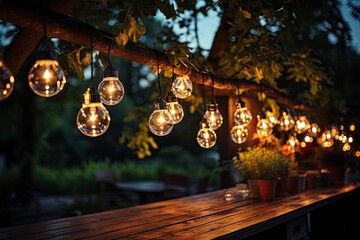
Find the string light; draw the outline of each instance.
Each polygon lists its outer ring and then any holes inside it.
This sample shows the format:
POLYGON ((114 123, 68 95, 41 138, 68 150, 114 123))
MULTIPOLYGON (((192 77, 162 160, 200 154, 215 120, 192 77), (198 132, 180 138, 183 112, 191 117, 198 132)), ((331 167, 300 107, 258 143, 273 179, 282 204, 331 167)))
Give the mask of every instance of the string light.
POLYGON ((270 124, 271 124, 272 129, 275 125, 277 125, 279 121, 278 120, 274 113, 270 111, 267 111, 265 112, 270 124))
POLYGON ((93 89, 93 60, 92 56, 93 48, 92 31, 90 31, 91 46, 90 57, 91 61, 90 65, 91 67, 91 71, 90 86, 84 94, 84 102, 82 106, 77 115, 77 126, 80 132, 87 136, 92 137, 97 137, 105 133, 109 126, 111 120, 109 114, 107 110, 103 105, 100 98, 100 95, 94 87, 93 89))
POLYGON ((321 128, 319 127, 317 123, 311 123, 310 128, 308 130, 308 135, 312 137, 317 137, 320 132, 321 132, 321 128))
POLYGON ((278 127, 279 131, 288 131, 292 129, 294 127, 295 123, 294 118, 291 116, 290 111, 288 108, 284 108, 286 109, 283 109, 281 116, 279 120, 279 125, 278 127))
POLYGON ((107 105, 115 105, 119 103, 123 98, 125 94, 125 92, 124 87, 122 83, 119 79, 118 72, 118 70, 113 67, 110 60, 110 52, 111 42, 110 40, 108 54, 108 58, 109 64, 104 71, 104 77, 102 81, 100 83, 98 87, 98 90, 100 94, 102 102, 107 105))
POLYGON ((177 98, 184 99, 192 95, 193 85, 191 81, 188 76, 178 76, 172 84, 171 90, 172 92, 177 98))
POLYGON ((223 122, 223 118, 218 108, 218 105, 215 100, 214 93, 214 80, 212 77, 212 101, 209 101, 208 105, 207 103, 207 110, 205 113, 205 117, 209 123, 210 124, 210 128, 214 130, 218 129, 222 124, 223 122))
POLYGON ((306 117, 305 115, 300 115, 302 116, 298 116, 295 123, 294 128, 295 132, 299 133, 297 134, 302 134, 306 132, 310 127, 310 123, 306 117))
MULTIPOLYGON (((170 113, 172 117, 171 123, 173 124, 177 124, 178 123, 183 119, 184 115, 184 111, 181 105, 179 104, 177 99, 173 92, 169 91, 167 96, 166 99, 167 104, 167 108, 170 113)), ((174 80, 174 75, 175 77, 174 68, 174 64, 173 67, 173 82, 174 80)))
POLYGON ((233 126, 230 132, 230 135, 233 142, 237 144, 241 144, 245 142, 247 139, 249 132, 247 128, 241 125, 237 125, 233 126))
POLYGON ((157 57, 158 73, 158 81, 159 95, 158 99, 154 102, 153 106, 154 110, 150 116, 149 119, 149 128, 152 133, 158 136, 164 136, 168 134, 172 131, 173 127, 172 120, 172 116, 168 110, 167 105, 167 104, 161 97, 160 73, 160 72, 158 59, 157 57))
POLYGON ((45 18, 43 16, 43 25, 45 36, 45 41, 42 45, 37 52, 37 59, 35 63, 30 70, 28 75, 28 79, 29 85, 33 92, 38 95, 42 97, 49 97, 57 95, 63 88, 66 82, 66 80, 64 72, 57 60, 55 51, 50 44, 47 34, 45 22, 45 18))
POLYGON ((259 115, 257 115, 258 122, 256 127, 257 133, 265 137, 266 137, 273 133, 272 132, 273 130, 269 121, 267 118, 265 113, 264 112, 260 112, 259 115))
POLYGON ((10 71, 4 63, 0 54, 0 102, 8 97, 9 97, 13 90, 14 84, 14 78, 10 71))

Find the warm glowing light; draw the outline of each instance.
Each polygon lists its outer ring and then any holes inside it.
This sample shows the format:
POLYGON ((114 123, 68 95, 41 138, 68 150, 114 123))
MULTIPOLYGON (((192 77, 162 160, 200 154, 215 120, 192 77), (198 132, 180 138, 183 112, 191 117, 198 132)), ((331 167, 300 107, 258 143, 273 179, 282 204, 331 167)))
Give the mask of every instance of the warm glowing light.
POLYGON ((317 137, 318 135, 321 131, 321 130, 317 123, 311 123, 310 126, 309 130, 308 128, 308 132, 307 134, 311 137, 317 137))
POLYGON ((344 129, 344 125, 340 125, 340 130, 343 131, 344 129))
POLYGON ((309 143, 313 142, 313 138, 307 135, 304 137, 304 141, 307 143, 309 143))
POLYGON ((330 127, 331 136, 334 137, 338 135, 339 135, 339 131, 337 126, 334 124, 333 123, 330 127))
POLYGON ((279 125, 278 127, 279 131, 288 131, 292 129, 294 127, 295 123, 295 122, 293 118, 290 114, 290 110, 288 109, 284 109, 279 120, 279 125))
POLYGON ((236 125, 241 125, 245 127, 249 125, 252 119, 252 116, 250 112, 246 107, 244 102, 240 99, 239 99, 236 104, 236 109, 234 113, 234 121, 236 125))
POLYGON ((154 102, 154 110, 149 119, 149 128, 152 133, 158 136, 164 136, 170 133, 173 128, 172 119, 172 117, 169 111, 168 111, 166 102, 163 99, 159 98, 154 102))
POLYGON ((347 151, 351 150, 351 146, 347 143, 345 143, 342 148, 343 151, 347 151))
POLYGON ((82 107, 78 113, 77 118, 77 126, 80 132, 87 136, 92 137, 97 137, 105 133, 109 127, 110 121, 110 117, 108 112, 101 102, 100 97, 98 93, 95 89, 88 89, 84 94, 84 102, 82 105, 82 107))
POLYGON ((360 157, 360 151, 356 151, 355 154, 356 157, 360 157))
POLYGON ((179 104, 177 99, 175 95, 171 92, 169 92, 166 98, 167 106, 168 111, 169 111, 172 117, 171 123, 174 124, 180 123, 184 116, 184 111, 181 105, 179 104))
POLYGON ((351 124, 349 128, 350 131, 355 131, 356 128, 354 124, 351 124))
POLYGON ((191 96, 193 88, 193 85, 191 81, 188 76, 178 76, 173 82, 171 88, 172 93, 178 98, 183 99, 188 97, 191 96))
POLYGON ((206 118, 210 125, 210 128, 214 130, 218 129, 222 124, 223 122, 223 118, 218 108, 218 104, 214 101, 210 101, 207 106, 207 110, 205 113, 204 117, 206 118))
POLYGON ((302 114, 302 116, 298 116, 295 124, 294 129, 298 134, 301 134, 307 131, 310 127, 311 126, 308 120, 305 115, 304 117, 302 114))
POLYGON ((305 142, 301 142, 300 145, 303 149, 304 148, 306 147, 306 143, 305 142))
POLYGON ((269 136, 272 132, 273 130, 269 121, 266 117, 265 113, 264 112, 260 112, 259 115, 257 115, 258 122, 256 127, 257 133, 265 137, 269 136))
POLYGON ((239 125, 234 125, 230 132, 231 138, 234 143, 240 144, 244 143, 247 139, 249 131, 248 130, 246 127, 239 125))
POLYGON ((104 71, 104 77, 102 81, 100 83, 98 87, 98 90, 101 96, 101 100, 104 104, 109 105, 115 105, 119 103, 123 98, 125 94, 125 90, 123 85, 118 76, 118 72, 114 67, 110 65, 104 71))
POLYGON ((213 131, 210 127, 210 125, 206 118, 204 117, 200 123, 200 129, 197 134, 197 141, 201 148, 210 148, 214 146, 216 142, 217 137, 215 131, 213 131))
POLYGON ((14 84, 14 78, 10 71, 3 62, 0 56, 0 102, 8 97, 9 97, 13 90, 14 84))
POLYGON ((354 141, 353 137, 349 136, 348 138, 348 142, 351 143, 354 141))
POLYGON ((275 116, 273 112, 267 111, 266 110, 266 115, 269 121, 269 124, 270 122, 272 128, 276 125, 277 125, 279 121, 278 120, 276 116, 275 116))

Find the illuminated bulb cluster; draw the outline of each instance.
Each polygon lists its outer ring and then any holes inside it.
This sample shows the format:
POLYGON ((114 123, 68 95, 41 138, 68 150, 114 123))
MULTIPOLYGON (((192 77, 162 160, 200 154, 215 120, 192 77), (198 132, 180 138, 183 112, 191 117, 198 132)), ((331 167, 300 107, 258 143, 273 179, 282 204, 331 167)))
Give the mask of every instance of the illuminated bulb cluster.
POLYGON ((306 117, 307 116, 301 115, 303 116, 298 116, 295 123, 294 128, 295 132, 299 134, 303 134, 304 133, 311 127, 310 123, 306 117))
POLYGON ((82 107, 78 113, 77 118, 77 126, 80 132, 87 136, 92 137, 97 137, 105 133, 109 127, 110 121, 110 117, 108 112, 101 102, 99 93, 93 88, 88 88, 84 95, 84 102, 82 105, 82 107))
POLYGON ((279 121, 273 112, 267 111, 266 110, 266 115, 272 128, 278 124, 279 124, 279 121))
POLYGON ((319 137, 318 142, 322 147, 329 148, 333 146, 334 142, 333 138, 331 134, 331 130, 330 129, 326 129, 322 134, 320 138, 319 137))
POLYGON ((207 120, 209 122, 210 126, 211 129, 214 130, 218 129, 222 124, 223 122, 223 118, 218 108, 218 104, 214 101, 209 101, 208 105, 207 106, 207 111, 206 111, 204 116, 207 120))
POLYGON ((191 81, 188 76, 178 76, 173 82, 171 88, 172 93, 178 98, 183 99, 187 98, 187 97, 191 96, 193 88, 193 85, 191 81))
POLYGON ((252 119, 252 116, 250 112, 246 107, 244 101, 243 101, 239 98, 236 104, 236 109, 234 113, 234 125, 230 131, 230 135, 233 142, 237 144, 241 144, 245 142, 247 139, 249 132, 247 128, 246 128, 250 123, 252 119))
POLYGON ((172 117, 169 111, 168 112, 167 104, 163 99, 159 97, 154 103, 154 110, 149 119, 149 128, 152 133, 158 136, 164 136, 170 133, 173 128, 172 119, 172 117))
POLYGON ((279 131, 288 131, 292 129, 294 127, 295 123, 295 122, 293 118, 290 113, 290 110, 286 108, 286 109, 283 110, 279 120, 279 125, 278 127, 279 131))
POLYGON ((63 70, 56 59, 55 55, 55 51, 50 47, 49 43, 45 43, 37 52, 37 59, 35 63, 30 70, 28 76, 29 85, 33 92, 38 95, 42 97, 49 97, 54 96, 60 92, 63 88, 66 82, 65 74, 63 70))
POLYGON ((4 100, 5 99, 12 93, 14 85, 14 78, 10 71, 6 66, 0 56, 0 101, 4 100))
POLYGON ((215 131, 211 128, 209 123, 207 119, 204 117, 200 123, 200 129, 197 134, 197 141, 199 145, 203 148, 210 148, 214 146, 216 142, 217 138, 215 131))
POLYGON ((300 144, 299 140, 297 138, 296 134, 292 135, 290 135, 287 141, 287 145, 290 147, 290 151, 293 153, 295 152, 295 148, 300 144))
POLYGON ((266 116, 267 115, 263 112, 260 112, 258 116, 257 115, 258 122, 256 127, 257 133, 263 136, 263 137, 267 137, 268 136, 272 133, 273 129, 272 130, 271 124, 266 116))
POLYGON ((124 87, 118 76, 118 72, 114 67, 110 65, 104 71, 104 77, 98 87, 98 90, 100 94, 102 102, 107 105, 115 105, 119 103, 123 98, 125 93, 124 87))

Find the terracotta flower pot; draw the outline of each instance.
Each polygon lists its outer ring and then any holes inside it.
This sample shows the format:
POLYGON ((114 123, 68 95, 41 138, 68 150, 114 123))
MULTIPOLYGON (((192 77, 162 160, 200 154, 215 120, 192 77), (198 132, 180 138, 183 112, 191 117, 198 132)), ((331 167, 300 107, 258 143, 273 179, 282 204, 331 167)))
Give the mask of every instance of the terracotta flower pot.
POLYGON ((258 181, 260 193, 260 198, 264 201, 268 201, 273 200, 275 196, 276 186, 277 180, 265 180, 259 179, 258 181))
POLYGON ((248 180, 248 185, 250 192, 250 197, 253 198, 259 198, 260 196, 258 181, 257 179, 248 179, 247 182, 248 180))

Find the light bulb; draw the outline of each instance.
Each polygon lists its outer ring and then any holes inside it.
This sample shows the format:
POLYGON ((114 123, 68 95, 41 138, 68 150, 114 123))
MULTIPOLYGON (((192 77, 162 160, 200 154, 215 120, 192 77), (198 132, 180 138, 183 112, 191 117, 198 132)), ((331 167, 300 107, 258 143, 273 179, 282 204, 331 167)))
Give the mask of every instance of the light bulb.
POLYGON ((300 144, 300 143, 296 136, 294 135, 290 135, 287 141, 287 143, 290 147, 294 148, 300 144))
POLYGON ((154 103, 154 110, 149 119, 149 128, 152 133, 158 136, 164 136, 170 133, 173 128, 172 119, 172 117, 170 113, 167 108, 167 105, 165 101, 159 97, 154 103))
POLYGON ((329 128, 325 130, 324 131, 318 139, 317 142, 323 147, 328 148, 333 146, 334 142, 333 137, 332 137, 330 128, 329 128))
POLYGON ((318 135, 321 131, 321 130, 317 123, 311 123, 309 130, 308 128, 308 133, 307 135, 311 137, 317 137, 318 135))
POLYGON ((306 143, 310 143, 313 142, 313 137, 309 136, 309 134, 306 134, 304 138, 304 140, 306 143))
POLYGON ((272 132, 273 130, 269 121, 266 117, 265 113, 264 112, 260 112, 258 116, 257 115, 258 121, 256 128, 257 132, 257 133, 265 137, 269 136, 272 132))
POLYGON ((296 131, 298 134, 302 134, 306 132, 310 127, 310 123, 306 117, 307 116, 301 115, 302 116, 298 116, 294 126, 295 133, 296 131))
POLYGON ((215 131, 213 131, 210 127, 210 125, 206 118, 204 117, 200 123, 200 129, 197 134, 197 141, 201 148, 210 148, 214 146, 216 142, 217 137, 215 131))
POLYGON ((287 107, 286 109, 284 109, 279 120, 279 125, 278 127, 279 131, 288 131, 292 129, 294 127, 295 123, 294 119, 293 118, 290 113, 290 111, 287 107))
POLYGON ((237 125, 233 126, 230 132, 231 138, 234 143, 240 144, 244 143, 247 139, 248 135, 249 132, 247 128, 241 125, 237 125))
POLYGON ((277 118, 274 114, 273 112, 267 111, 266 110, 266 115, 271 125, 271 127, 273 127, 279 123, 277 122, 279 122, 277 118))
POLYGON ((236 109, 234 113, 234 120, 235 124, 244 126, 245 127, 249 125, 252 119, 252 116, 249 110, 246 108, 245 103, 245 102, 240 99, 239 98, 236 104, 236 109))
POLYGON ((118 72, 114 67, 110 65, 104 71, 104 77, 98 87, 98 90, 100 94, 102 102, 107 105, 115 105, 119 103, 123 98, 125 93, 124 87, 118 76, 118 72))
POLYGON ((28 77, 29 85, 33 92, 38 95, 44 97, 50 97, 55 95, 59 93, 63 88, 66 82, 65 74, 63 70, 56 59, 55 55, 55 51, 50 47, 48 43, 46 43, 37 51, 37 59, 35 63, 29 72, 28 77))
POLYGON ((82 107, 78 113, 77 118, 77 126, 81 133, 87 136, 92 137, 97 137, 105 133, 109 127, 110 121, 110 117, 108 112, 101 102, 99 93, 93 88, 88 88, 84 95, 84 102, 82 105, 82 107))
POLYGON ((208 105, 207 106, 207 110, 205 113, 204 117, 206 118, 210 125, 210 128, 214 130, 218 129, 222 124, 223 122, 223 118, 221 114, 218 109, 218 104, 214 101, 209 101, 208 105))
POLYGON ((14 85, 14 78, 10 71, 6 66, 0 56, 0 101, 4 100, 5 99, 12 93, 14 85))
POLYGON ((193 85, 191 81, 188 76, 178 76, 173 82, 171 88, 172 93, 178 98, 183 99, 188 97, 191 96, 191 95, 193 89, 193 85))
POLYGON ((331 136, 334 137, 338 136, 339 135, 339 131, 338 127, 334 124, 331 124, 330 127, 331 136))
POLYGON ((166 98, 167 106, 167 108, 170 113, 172 117, 171 123, 173 124, 177 124, 178 123, 183 119, 184 113, 182 106, 178 103, 176 96, 171 92, 169 92, 166 98))

